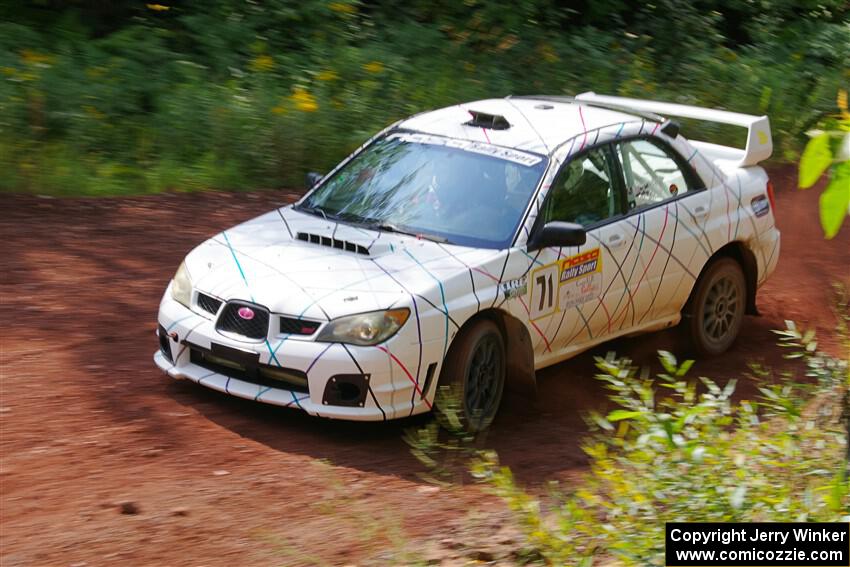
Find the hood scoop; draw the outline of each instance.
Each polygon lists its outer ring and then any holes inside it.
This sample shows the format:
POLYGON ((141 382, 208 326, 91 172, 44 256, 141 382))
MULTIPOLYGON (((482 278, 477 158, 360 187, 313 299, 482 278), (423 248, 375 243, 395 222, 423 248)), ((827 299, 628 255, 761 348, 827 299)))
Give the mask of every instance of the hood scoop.
POLYGON ((349 241, 311 233, 302 232, 298 232, 296 236, 297 240, 346 251, 368 256, 370 255, 369 249, 359 244, 349 241))

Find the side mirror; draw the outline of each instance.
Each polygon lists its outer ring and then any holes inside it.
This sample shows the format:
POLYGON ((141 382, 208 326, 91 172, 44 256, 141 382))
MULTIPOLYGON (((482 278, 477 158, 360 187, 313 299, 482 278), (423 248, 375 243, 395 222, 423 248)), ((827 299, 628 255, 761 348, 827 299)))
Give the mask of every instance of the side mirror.
POLYGON ((306 175, 306 187, 308 190, 313 188, 324 176, 324 174, 316 172, 308 172, 306 175))
POLYGON ((546 247, 577 246, 584 244, 586 241, 586 232, 583 226, 578 224, 560 221, 550 221, 541 227, 532 237, 529 241, 528 246, 528 250, 535 250, 546 247))

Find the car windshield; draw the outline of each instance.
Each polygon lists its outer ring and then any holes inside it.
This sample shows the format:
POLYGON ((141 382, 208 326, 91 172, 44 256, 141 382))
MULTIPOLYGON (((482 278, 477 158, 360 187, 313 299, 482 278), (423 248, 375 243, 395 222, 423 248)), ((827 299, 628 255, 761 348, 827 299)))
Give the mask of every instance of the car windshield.
POLYGON ((408 233, 460 245, 493 248, 508 248, 529 201, 546 167, 546 159, 540 155, 479 143, 412 133, 396 132, 378 140, 365 149, 308 196, 297 208, 317 215, 383 230, 408 233))

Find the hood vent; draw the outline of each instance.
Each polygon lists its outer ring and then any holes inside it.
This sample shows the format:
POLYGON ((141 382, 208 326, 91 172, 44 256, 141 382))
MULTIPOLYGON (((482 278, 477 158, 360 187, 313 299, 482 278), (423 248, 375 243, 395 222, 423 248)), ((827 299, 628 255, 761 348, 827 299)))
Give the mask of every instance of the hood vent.
POLYGON ((356 253, 368 256, 370 253, 366 247, 352 242, 309 233, 299 232, 296 236, 297 239, 302 241, 356 253))

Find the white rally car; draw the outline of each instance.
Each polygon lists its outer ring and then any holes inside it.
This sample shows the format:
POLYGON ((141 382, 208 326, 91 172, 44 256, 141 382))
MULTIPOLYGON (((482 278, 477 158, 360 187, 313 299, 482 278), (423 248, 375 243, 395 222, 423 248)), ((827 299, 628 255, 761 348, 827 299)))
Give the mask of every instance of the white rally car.
POLYGON ((380 132, 324 177, 301 200, 219 233, 193 250, 179 268, 160 303, 156 364, 169 375, 240 397, 300 409, 317 416, 356 420, 387 420, 429 411, 439 384, 453 384, 461 394, 462 408, 471 430, 488 426, 498 408, 506 382, 533 380, 535 369, 552 365, 611 338, 667 328, 682 321, 698 353, 721 354, 735 340, 745 313, 756 313, 756 292, 777 264, 780 238, 774 222, 772 186, 759 163, 772 153, 769 119, 716 110, 585 93, 576 97, 512 97, 474 102, 416 115, 380 132), (687 140, 678 134, 679 126, 659 115, 734 124, 748 129, 745 150, 687 140))

